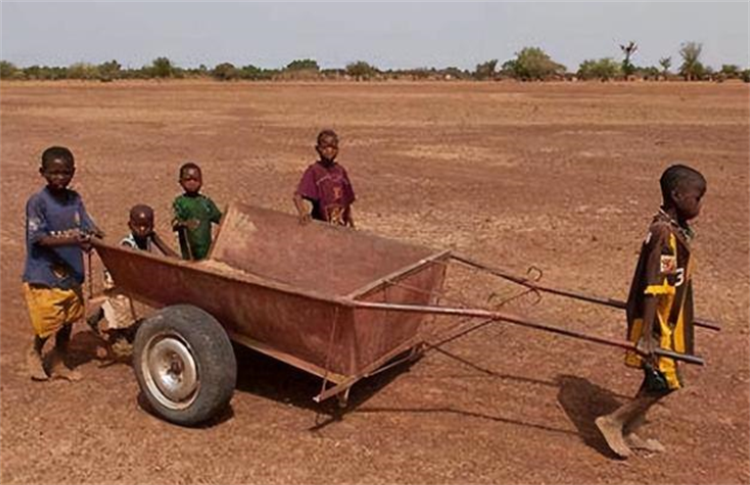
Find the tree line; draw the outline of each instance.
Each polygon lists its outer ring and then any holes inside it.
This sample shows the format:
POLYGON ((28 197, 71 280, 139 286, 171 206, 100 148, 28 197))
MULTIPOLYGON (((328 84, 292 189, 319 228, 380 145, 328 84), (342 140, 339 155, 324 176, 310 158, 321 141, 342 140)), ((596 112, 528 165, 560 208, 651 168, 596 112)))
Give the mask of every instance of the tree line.
POLYGON ((0 61, 0 79, 15 80, 56 80, 71 79, 109 81, 124 79, 161 79, 212 78, 222 81, 247 80, 310 80, 333 79, 376 80, 400 79, 423 80, 490 80, 515 79, 524 81, 577 79, 590 80, 642 79, 651 80, 683 79, 687 81, 740 79, 750 83, 750 71, 734 64, 725 64, 717 71, 701 62, 702 44, 694 42, 683 43, 679 51, 681 62, 673 73, 673 57, 660 58, 658 66, 637 66, 632 59, 639 49, 633 41, 621 46, 622 61, 611 57, 584 60, 575 72, 571 72, 563 65, 555 61, 540 47, 526 47, 498 67, 498 60, 494 59, 478 64, 473 71, 456 67, 383 70, 365 61, 353 62, 340 69, 321 69, 315 59, 297 59, 280 69, 267 69, 252 65, 238 66, 228 62, 218 64, 212 68, 202 65, 196 68, 181 68, 166 57, 158 57, 148 65, 138 68, 125 68, 115 60, 100 64, 76 63, 66 67, 32 65, 27 67, 19 67, 8 61, 0 61))

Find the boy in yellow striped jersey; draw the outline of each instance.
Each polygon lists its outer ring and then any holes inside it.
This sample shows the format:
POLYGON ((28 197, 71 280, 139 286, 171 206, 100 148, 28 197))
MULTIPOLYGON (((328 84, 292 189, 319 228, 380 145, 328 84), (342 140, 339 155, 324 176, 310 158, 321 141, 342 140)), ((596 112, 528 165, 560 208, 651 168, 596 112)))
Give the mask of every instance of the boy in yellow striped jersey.
POLYGON ((690 242, 694 235, 688 222, 698 216, 707 186, 705 178, 697 171, 684 165, 673 165, 664 172, 660 180, 664 204, 654 218, 642 247, 632 283, 627 304, 628 339, 637 344, 638 352, 627 352, 626 365, 643 369, 645 378, 635 398, 610 414, 596 419, 596 424, 613 452, 622 458, 627 458, 635 448, 662 452, 665 448, 655 439, 644 440, 635 432, 651 406, 673 391, 684 386, 675 360, 654 355, 654 349, 658 347, 675 352, 693 354, 693 307, 690 242))

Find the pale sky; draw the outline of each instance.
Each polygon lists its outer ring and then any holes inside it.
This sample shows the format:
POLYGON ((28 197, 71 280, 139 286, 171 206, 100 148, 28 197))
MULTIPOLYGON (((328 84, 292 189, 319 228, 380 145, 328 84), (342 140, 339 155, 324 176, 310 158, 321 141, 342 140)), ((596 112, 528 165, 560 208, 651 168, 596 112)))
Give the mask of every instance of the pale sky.
POLYGON ((473 70, 476 64, 490 59, 509 60, 524 46, 538 46, 573 72, 584 59, 607 57, 622 58, 619 46, 633 39, 640 47, 633 60, 636 65, 657 65, 660 57, 673 56, 673 66, 679 65, 679 45, 690 40, 704 44, 702 62, 719 69, 722 64, 737 64, 744 68, 750 66, 748 42, 749 2, 685 2, 651 3, 599 2, 475 3, 394 3, 354 2, 350 3, 136 2, 57 2, 39 3, 3 1, 1 58, 22 67, 34 64, 67 65, 77 62, 101 63, 115 58, 125 67, 140 67, 163 55, 181 67, 212 66, 225 61, 240 66, 250 64, 266 68, 283 67, 294 59, 315 58, 322 67, 343 67, 348 63, 362 59, 382 69, 453 66, 473 70))

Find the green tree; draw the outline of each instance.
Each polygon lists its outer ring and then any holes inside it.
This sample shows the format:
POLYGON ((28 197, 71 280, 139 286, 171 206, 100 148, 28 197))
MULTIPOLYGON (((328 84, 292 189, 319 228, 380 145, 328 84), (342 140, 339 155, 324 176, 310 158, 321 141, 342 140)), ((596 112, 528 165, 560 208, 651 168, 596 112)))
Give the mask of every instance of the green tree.
POLYGON ((222 81, 227 81, 234 80, 240 77, 240 74, 233 64, 227 62, 216 65, 212 71, 211 75, 216 79, 222 81))
POLYGON ((251 65, 245 65, 240 70, 240 74, 243 79, 258 80, 271 80, 275 76, 279 74, 279 69, 265 69, 251 65))
POLYGON ((496 72, 497 65, 498 61, 497 59, 493 59, 477 65, 474 72, 474 78, 478 80, 483 80, 494 79, 496 72))
POLYGON ((352 63, 351 63, 346 66, 346 74, 358 80, 368 80, 372 78, 377 76, 380 72, 377 68, 364 61, 357 61, 352 63))
POLYGON ((114 80, 120 78, 121 74, 121 65, 115 60, 110 60, 112 61, 102 63, 98 67, 99 75, 99 79, 105 82, 114 80))
POLYGON ((69 66, 67 70, 67 77, 71 79, 90 80, 99 78, 100 74, 98 67, 94 65, 86 63, 81 62, 75 63, 69 66))
POLYGON ((576 76, 583 79, 595 79, 608 80, 618 77, 621 73, 621 65, 612 58, 610 57, 596 60, 584 60, 580 65, 576 76))
POLYGON ((630 60, 633 54, 637 51, 638 47, 632 40, 626 45, 620 45, 621 50, 622 50, 625 56, 621 66, 622 72, 626 77, 633 75, 636 69, 630 60))
POLYGON ((741 71, 738 65, 730 64, 723 64, 721 70, 721 74, 728 79, 733 79, 741 77, 741 71))
POLYGON ((153 77, 160 78, 170 78, 175 76, 176 70, 175 66, 172 63, 167 57, 158 57, 152 61, 152 64, 150 68, 150 73, 153 77))
POLYGON ((662 69, 662 74, 664 77, 668 76, 669 72, 669 68, 671 67, 672 63, 672 58, 670 57, 659 58, 659 63, 662 69))
POLYGON ((516 54, 516 57, 512 64, 513 73, 514 77, 523 80, 541 80, 564 74, 566 70, 565 66, 554 61, 541 48, 535 47, 526 47, 516 54))
POLYGON ((705 72, 705 68, 699 59, 702 52, 702 43, 689 42, 684 44, 683 44, 679 52, 683 60, 679 73, 688 81, 701 79, 705 72))
POLYGON ((285 70, 290 71, 311 70, 316 72, 320 70, 318 63, 312 59, 302 59, 300 60, 295 60, 289 63, 285 68, 285 70))
POLYGON ((17 67, 13 63, 6 61, 0 61, 0 79, 12 79, 16 77, 19 71, 17 67))

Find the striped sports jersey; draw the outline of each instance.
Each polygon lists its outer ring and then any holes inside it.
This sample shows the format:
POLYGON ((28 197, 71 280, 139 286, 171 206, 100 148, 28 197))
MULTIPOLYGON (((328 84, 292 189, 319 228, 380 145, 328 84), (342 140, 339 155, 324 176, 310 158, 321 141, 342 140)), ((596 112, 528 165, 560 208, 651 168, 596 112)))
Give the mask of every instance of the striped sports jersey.
MULTIPOLYGON (((682 226, 662 210, 654 218, 646 238, 642 245, 640 255, 631 286, 627 304, 628 339, 636 344, 641 337, 643 329, 644 303, 647 296, 652 296, 658 298, 656 317, 653 327, 654 338, 662 348, 681 353, 693 354, 693 301, 692 297, 690 241, 692 234, 691 228, 682 226)), ((664 374, 670 389, 681 388, 676 362, 672 359, 661 357, 658 360, 658 370, 664 374)), ((642 364, 640 356, 634 352, 628 351, 625 364, 639 368, 642 364)))

